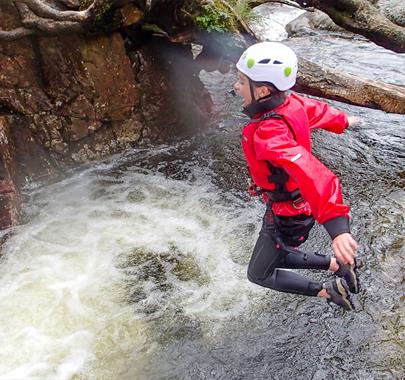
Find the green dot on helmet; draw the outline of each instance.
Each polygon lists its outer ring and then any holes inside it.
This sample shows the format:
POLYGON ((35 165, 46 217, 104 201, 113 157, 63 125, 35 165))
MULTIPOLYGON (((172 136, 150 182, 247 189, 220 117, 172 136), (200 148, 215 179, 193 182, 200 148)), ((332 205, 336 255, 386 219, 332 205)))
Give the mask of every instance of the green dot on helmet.
POLYGON ((253 67, 255 63, 255 60, 251 58, 249 60, 248 58, 247 65, 247 66, 249 69, 253 67))
POLYGON ((284 69, 284 73, 286 77, 290 76, 292 72, 292 68, 291 67, 287 67, 284 69))

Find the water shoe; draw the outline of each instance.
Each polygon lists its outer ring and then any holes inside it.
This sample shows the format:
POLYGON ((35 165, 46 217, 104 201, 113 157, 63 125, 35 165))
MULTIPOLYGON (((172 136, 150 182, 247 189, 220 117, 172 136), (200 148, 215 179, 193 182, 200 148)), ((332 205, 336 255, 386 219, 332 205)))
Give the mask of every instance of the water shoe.
POLYGON ((334 274, 339 277, 344 279, 349 288, 350 292, 356 294, 359 292, 359 282, 357 276, 357 266, 358 268, 356 261, 352 264, 346 264, 342 263, 339 261, 337 261, 339 268, 334 274))
POLYGON ((344 279, 338 278, 337 279, 327 283, 323 285, 324 288, 330 296, 327 300, 328 303, 332 302, 346 310, 349 311, 355 310, 354 306, 350 298, 349 289, 344 279))

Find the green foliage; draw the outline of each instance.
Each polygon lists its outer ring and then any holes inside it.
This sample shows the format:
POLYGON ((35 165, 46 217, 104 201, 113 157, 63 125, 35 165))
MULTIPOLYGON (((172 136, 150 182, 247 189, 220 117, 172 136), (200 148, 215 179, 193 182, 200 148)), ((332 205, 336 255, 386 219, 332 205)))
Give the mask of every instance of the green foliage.
POLYGON ((222 32, 228 30, 233 30, 235 27, 233 18, 223 8, 212 5, 206 5, 203 9, 203 11, 201 15, 195 17, 195 22, 198 28, 209 31, 218 31, 222 32))
MULTIPOLYGON (((97 22, 101 21, 106 13, 111 9, 113 2, 113 0, 104 0, 101 5, 97 11, 95 18, 96 23, 97 22)), ((94 1, 95 0, 80 0, 80 9, 87 9, 94 1)))
POLYGON ((255 17, 250 6, 251 0, 226 0, 226 2, 219 0, 213 0, 202 7, 198 8, 189 7, 194 11, 188 12, 192 16, 194 24, 200 29, 205 30, 209 32, 214 31, 222 32, 229 31, 234 31, 238 30, 239 23, 238 18, 244 21, 251 21, 255 17), (229 5, 228 7, 225 3, 229 5))
POLYGON ((234 8, 236 14, 243 20, 247 22, 251 22, 256 20, 260 17, 259 16, 253 13, 252 10, 251 4, 252 0, 237 0, 233 3, 235 3, 234 8))
POLYGON ((112 0, 108 1, 104 1, 101 7, 97 13, 96 17, 96 21, 100 21, 103 17, 111 8, 113 3, 112 0))
POLYGON ((93 2, 93 0, 80 0, 80 9, 85 9, 89 7, 93 2))

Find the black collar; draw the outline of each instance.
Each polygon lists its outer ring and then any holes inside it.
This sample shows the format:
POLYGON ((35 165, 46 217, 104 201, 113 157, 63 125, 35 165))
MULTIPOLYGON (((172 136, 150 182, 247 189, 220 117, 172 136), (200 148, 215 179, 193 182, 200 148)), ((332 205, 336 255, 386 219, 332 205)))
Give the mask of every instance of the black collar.
POLYGON ((284 103, 287 97, 285 92, 280 92, 274 94, 267 98, 256 100, 243 108, 242 112, 248 116, 248 117, 253 118, 257 115, 265 112, 270 111, 284 103))

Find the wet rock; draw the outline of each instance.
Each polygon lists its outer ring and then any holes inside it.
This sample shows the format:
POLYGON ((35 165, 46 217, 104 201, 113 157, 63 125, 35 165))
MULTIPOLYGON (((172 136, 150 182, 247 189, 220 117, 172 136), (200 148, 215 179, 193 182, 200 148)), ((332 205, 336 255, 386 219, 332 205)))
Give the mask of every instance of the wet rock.
POLYGON ((306 12, 301 15, 286 25, 286 30, 289 36, 299 36, 308 34, 312 33, 316 29, 321 30, 325 30, 337 32, 347 32, 346 30, 336 25, 328 15, 318 10, 313 11, 315 12, 306 12))
POLYGON ((20 210, 19 194, 13 180, 15 176, 16 167, 15 164, 15 153, 9 143, 10 137, 10 129, 6 117, 0 117, 0 224, 3 228, 11 226, 17 222, 20 210))
MULTIPOLYGON (((17 187, 24 185, 33 177, 37 179, 41 179, 49 177, 55 178, 66 169, 66 165, 50 155, 48 150, 39 138, 39 133, 33 132, 34 129, 31 118, 22 116, 15 115, 6 117, 10 126, 10 134, 9 143, 10 147, 15 153, 14 157, 15 163, 17 169, 14 173, 13 179, 17 187)), ((54 139, 52 144, 60 144, 60 140, 54 139)))
POLYGON ((318 369, 313 375, 311 379, 312 380, 324 380, 328 378, 328 372, 322 369, 318 369))
POLYGON ((401 26, 405 27, 405 5, 403 0, 380 0, 378 3, 378 7, 384 15, 388 18, 393 22, 401 26))
MULTIPOLYGON (((37 58, 31 42, 28 38, 12 42, 0 42, 0 107, 7 110, 12 113, 19 113, 29 115, 50 110, 51 108, 51 102, 41 88, 41 77, 38 72, 37 62, 37 58)), ((0 21, 0 29, 9 30, 19 26, 19 17, 14 6, 2 5, 0 21)))
POLYGON ((105 35, 89 38, 78 36, 43 38, 39 38, 39 50, 43 79, 46 84, 44 90, 61 108, 61 115, 89 120, 124 120, 138 103, 140 94, 134 83, 130 63, 126 54, 122 37, 117 32, 109 36, 105 35))
POLYGON ((58 114, 69 117, 69 116, 77 118, 88 119, 94 119, 95 115, 93 107, 89 100, 83 94, 79 94, 75 99, 73 99, 71 103, 67 103, 63 104, 62 101, 57 102, 56 106, 61 106, 60 110, 58 110, 58 114))
POLYGON ((142 20, 143 16, 144 16, 142 11, 137 7, 132 4, 128 4, 121 8, 122 24, 124 26, 128 26, 136 24, 140 21, 142 20))
POLYGON ((82 139, 92 133, 96 130, 102 127, 102 123, 96 120, 88 121, 90 120, 73 118, 68 122, 68 124, 64 129, 64 136, 65 140, 71 142, 78 141, 82 139))
POLYGON ((141 131, 142 133, 142 123, 137 117, 133 117, 130 119, 120 123, 116 122, 112 124, 112 129, 115 136, 115 142, 124 148, 128 147, 132 144, 140 140, 142 136, 141 131))

